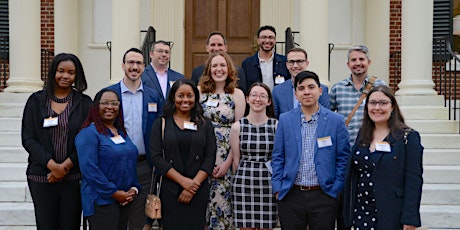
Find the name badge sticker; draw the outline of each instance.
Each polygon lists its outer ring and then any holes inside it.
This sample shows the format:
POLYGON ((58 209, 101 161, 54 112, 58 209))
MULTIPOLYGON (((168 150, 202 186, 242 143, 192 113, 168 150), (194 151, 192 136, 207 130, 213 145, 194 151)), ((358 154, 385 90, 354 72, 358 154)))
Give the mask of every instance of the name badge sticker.
POLYGON ((378 151, 387 152, 391 152, 391 147, 389 143, 387 142, 377 142, 375 148, 378 151))
POLYGON ((211 99, 211 98, 207 100, 205 104, 206 105, 212 107, 217 107, 219 103, 219 100, 215 99, 211 99))
POLYGON ((196 131, 197 129, 197 127, 195 123, 194 122, 184 121, 184 127, 185 129, 194 130, 196 131))
POLYGON ((329 136, 325 137, 317 138, 317 139, 318 148, 329 147, 327 146, 332 146, 332 143, 331 138, 332 137, 329 136))
POLYGON ((43 123, 43 127, 50 127, 57 126, 58 124, 58 117, 48 117, 50 118, 45 118, 43 123))
POLYGON ((157 103, 155 103, 151 102, 153 103, 148 103, 148 112, 155 112, 159 111, 156 109, 158 109, 157 107, 157 103))
POLYGON ((280 84, 284 82, 285 80, 283 76, 279 75, 275 77, 275 84, 280 84))
POLYGON ((121 135, 116 135, 118 136, 111 137, 111 139, 115 144, 119 144, 124 143, 126 142, 121 135))

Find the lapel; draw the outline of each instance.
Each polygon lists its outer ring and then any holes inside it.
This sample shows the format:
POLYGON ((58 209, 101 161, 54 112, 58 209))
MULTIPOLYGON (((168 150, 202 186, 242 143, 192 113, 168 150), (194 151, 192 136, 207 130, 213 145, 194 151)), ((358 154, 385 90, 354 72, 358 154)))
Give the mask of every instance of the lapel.
POLYGON ((144 135, 146 132, 146 127, 148 112, 148 105, 149 101, 148 94, 146 91, 145 86, 143 86, 143 91, 142 96, 143 94, 142 103, 142 128, 144 135))
POLYGON ((288 123, 292 125, 295 127, 289 127, 293 132, 292 134, 295 138, 297 146, 296 162, 298 162, 300 158, 300 155, 302 151, 302 143, 301 128, 300 111, 300 107, 297 107, 291 114, 293 115, 289 119, 294 122, 292 122, 288 123))
POLYGON ((184 167, 180 156, 180 152, 179 148, 177 144, 174 144, 178 142, 177 141, 176 135, 174 135, 175 129, 174 119, 170 118, 169 118, 165 120, 166 124, 165 127, 165 139, 167 135, 169 139, 173 140, 168 143, 172 143, 168 146, 173 151, 169 151, 174 154, 170 156, 173 162, 175 168, 182 174, 184 170, 184 167), (171 132, 168 135, 167 132, 171 132))
POLYGON ((149 79, 152 83, 152 84, 159 93, 160 91, 160 94, 162 97, 164 99, 160 84, 158 80, 157 76, 154 69, 153 68, 151 64, 150 64, 148 68, 146 70, 149 77, 149 79))

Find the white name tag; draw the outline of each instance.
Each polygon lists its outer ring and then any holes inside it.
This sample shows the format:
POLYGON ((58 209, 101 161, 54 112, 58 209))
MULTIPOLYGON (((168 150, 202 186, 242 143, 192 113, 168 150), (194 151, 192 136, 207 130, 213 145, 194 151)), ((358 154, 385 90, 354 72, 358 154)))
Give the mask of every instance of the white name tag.
POLYGON ((205 105, 212 107, 217 107, 219 103, 219 101, 215 99, 208 99, 208 101, 206 101, 205 105))
POLYGON ((184 121, 184 127, 185 129, 194 130, 196 131, 197 129, 197 127, 195 123, 194 122, 184 121))
POLYGON ((45 118, 43 123, 43 127, 50 127, 57 126, 58 124, 58 117, 48 117, 50 118, 45 118))
POLYGON ((329 136, 325 137, 317 138, 317 139, 318 148, 329 147, 327 146, 332 146, 332 143, 331 138, 332 137, 329 136))
POLYGON ((111 139, 115 144, 119 144, 124 143, 126 142, 121 135, 116 135, 118 136, 111 137, 111 139))
POLYGON ((387 152, 391 152, 391 147, 389 143, 387 142, 377 142, 375 148, 378 151, 387 152))
POLYGON ((279 75, 275 77, 275 84, 280 84, 284 82, 285 80, 283 76, 279 75))
POLYGON ((158 109, 157 107, 157 103, 148 103, 148 112, 155 112, 159 111, 156 109, 158 109))
POLYGON ((174 81, 169 81, 170 88, 171 86, 172 88, 172 85, 176 82, 174 81))

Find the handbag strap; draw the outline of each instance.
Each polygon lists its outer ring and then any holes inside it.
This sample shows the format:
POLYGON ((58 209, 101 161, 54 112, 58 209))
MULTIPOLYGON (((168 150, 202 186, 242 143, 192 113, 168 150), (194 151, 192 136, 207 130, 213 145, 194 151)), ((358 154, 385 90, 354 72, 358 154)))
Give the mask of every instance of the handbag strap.
MULTIPOLYGON (((153 185, 157 183, 154 182, 155 174, 155 167, 152 168, 151 184, 150 189, 150 193, 148 194, 152 194, 153 192, 153 185)), ((164 139, 165 119, 162 116, 162 143, 164 139)), ((162 176, 160 176, 160 180, 159 184, 157 188, 157 192, 158 196, 160 195, 160 191, 162 182, 162 176)), ((163 158, 165 158, 164 149, 162 145, 163 158)))
POLYGON ((369 92, 373 87, 377 79, 375 76, 371 76, 368 80, 367 84, 366 84, 365 88, 362 93, 361 96, 355 105, 353 109, 348 116, 346 122, 345 122, 347 127, 348 126, 352 118, 356 112, 360 105, 363 101, 369 92))

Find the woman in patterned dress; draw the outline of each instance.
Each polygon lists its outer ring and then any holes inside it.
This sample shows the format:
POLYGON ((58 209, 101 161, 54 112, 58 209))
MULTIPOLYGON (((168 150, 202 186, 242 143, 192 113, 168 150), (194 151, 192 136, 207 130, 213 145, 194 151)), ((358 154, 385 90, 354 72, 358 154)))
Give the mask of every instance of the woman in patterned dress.
POLYGON ((229 135, 231 126, 235 121, 243 117, 246 104, 245 103, 244 94, 241 90, 237 88, 237 72, 233 64, 229 55, 223 52, 211 53, 206 63, 203 75, 200 79, 199 86, 201 95, 200 99, 204 112, 204 116, 210 119, 214 125, 217 144, 216 161, 212 176, 210 180, 210 200, 207 219, 208 223, 208 229, 234 229, 233 222, 233 215, 231 199, 231 175, 230 168, 232 164, 232 159, 229 142, 229 135))
POLYGON ((249 105, 249 112, 247 116, 235 122, 232 126, 230 134, 230 144, 233 156, 233 166, 236 172, 233 179, 232 194, 234 214, 234 222, 236 227, 242 230, 249 229, 271 229, 276 227, 277 223, 277 206, 275 198, 272 192, 271 181, 271 173, 265 164, 270 164, 272 150, 274 143, 274 139, 277 122, 274 115, 274 107, 272 103, 272 97, 268 86, 259 82, 255 82, 250 88, 246 100, 249 105))

